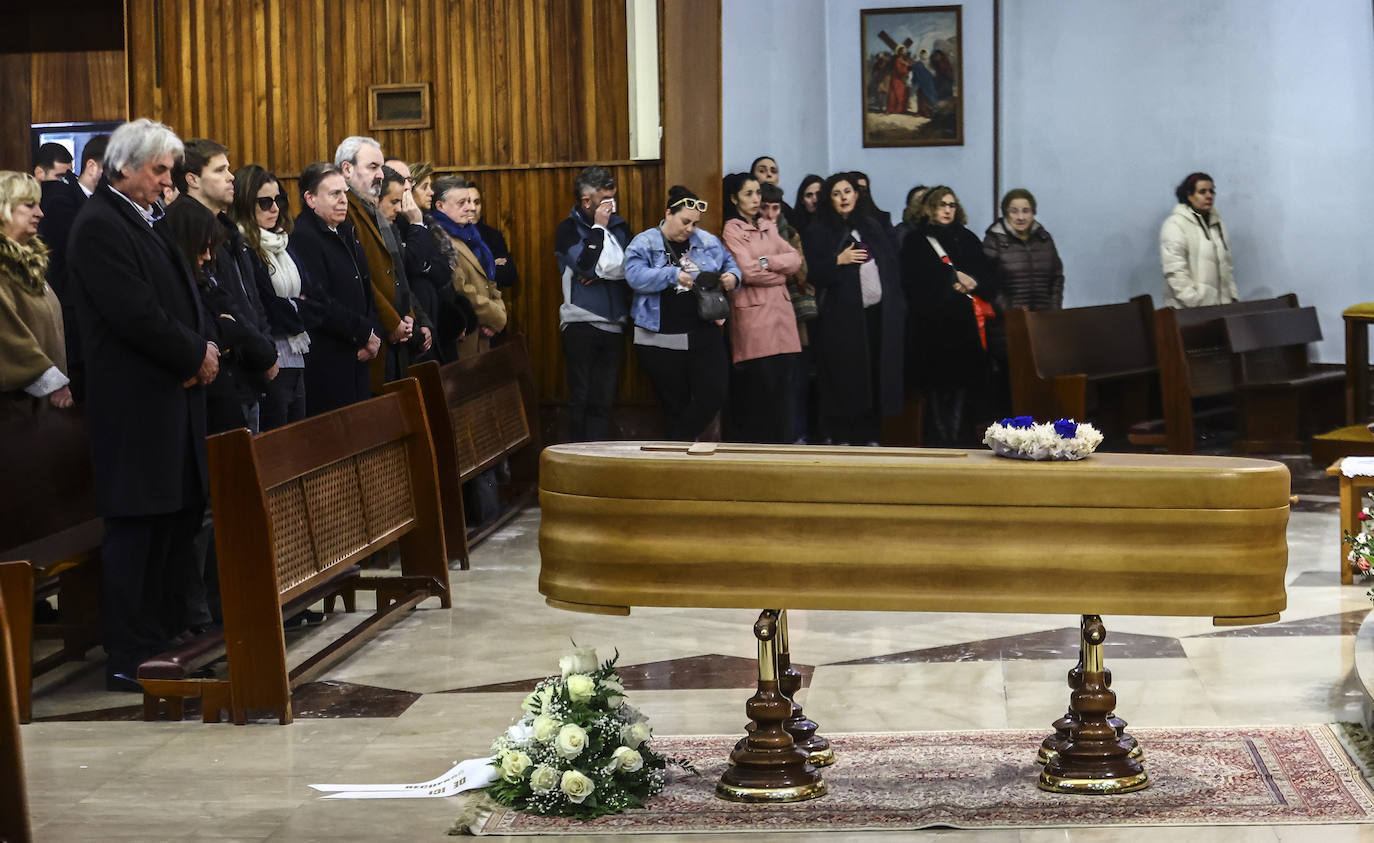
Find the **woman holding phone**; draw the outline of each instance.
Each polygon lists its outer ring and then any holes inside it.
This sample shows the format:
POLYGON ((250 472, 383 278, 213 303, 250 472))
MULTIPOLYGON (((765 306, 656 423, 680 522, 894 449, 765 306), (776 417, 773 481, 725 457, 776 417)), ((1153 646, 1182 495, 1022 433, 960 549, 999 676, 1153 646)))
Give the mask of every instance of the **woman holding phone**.
POLYGON ((684 186, 674 185, 668 193, 663 219, 658 225, 638 234, 625 249, 624 274, 632 293, 631 316, 634 323, 634 344, 640 365, 649 376, 663 409, 665 435, 674 441, 693 441, 702 436, 726 401, 729 364, 721 325, 701 318, 693 288, 715 283, 728 293, 736 287, 741 274, 738 264, 718 238, 698 227, 709 204, 684 186))
POLYGON ((896 256, 878 222, 857 211, 860 194, 849 173, 837 173, 823 182, 815 220, 802 235, 809 281, 816 289, 819 314, 813 333, 815 349, 820 410, 830 441, 836 444, 878 444, 882 416, 901 413, 905 304, 896 256))

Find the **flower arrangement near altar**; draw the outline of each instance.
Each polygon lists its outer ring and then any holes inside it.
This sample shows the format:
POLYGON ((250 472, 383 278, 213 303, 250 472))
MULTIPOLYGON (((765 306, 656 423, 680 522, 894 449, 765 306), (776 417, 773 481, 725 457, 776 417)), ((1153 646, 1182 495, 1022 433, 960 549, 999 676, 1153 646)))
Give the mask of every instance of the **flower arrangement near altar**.
POLYGON ((983 441, 999 456, 1030 460, 1081 460, 1093 453, 1103 440, 1103 435, 1089 423, 1082 423, 1069 419, 1060 419, 1053 422, 1037 424, 1030 415, 1001 419, 988 427, 983 441))
POLYGON ((523 717, 492 744, 493 762, 501 778, 487 789, 488 795, 503 805, 538 814, 590 819, 640 806, 645 799, 663 790, 668 763, 695 772, 688 762, 662 756, 649 747, 652 731, 645 716, 626 701, 623 683, 614 667, 619 655, 599 664, 594 648, 577 648, 559 660, 561 675, 543 679, 522 703, 523 717))
MULTIPOLYGON (((1365 529, 1365 525, 1374 517, 1370 507, 1365 506, 1357 516, 1362 526, 1355 532, 1343 531, 1343 539, 1351 548, 1347 555, 1347 559, 1354 574, 1366 580, 1374 579, 1374 534, 1365 529)), ((1370 595, 1374 598, 1374 590, 1370 595)))

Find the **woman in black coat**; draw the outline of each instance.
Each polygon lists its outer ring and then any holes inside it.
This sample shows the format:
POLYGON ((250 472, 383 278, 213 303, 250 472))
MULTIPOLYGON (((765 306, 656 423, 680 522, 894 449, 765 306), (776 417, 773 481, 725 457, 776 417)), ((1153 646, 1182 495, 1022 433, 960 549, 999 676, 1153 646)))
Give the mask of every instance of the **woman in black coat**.
POLYGON ((967 217, 954 192, 944 185, 930 188, 922 201, 922 211, 912 232, 905 238, 900 255, 902 283, 912 310, 909 324, 908 365, 911 384, 924 391, 929 444, 946 447, 971 441, 966 410, 982 413, 988 385, 988 359, 985 340, 977 322, 974 296, 990 304, 997 296, 996 282, 987 267, 980 239, 966 227, 967 217))
POLYGON ((321 414, 364 399, 371 396, 368 362, 377 354, 383 332, 377 313, 367 263, 353 228, 347 221, 348 203, 346 182, 337 169, 325 162, 310 164, 300 177, 300 188, 306 209, 297 217, 291 243, 297 261, 303 269, 303 298, 319 305, 317 320, 305 324, 312 341, 305 360, 306 404, 309 415, 321 414))
POLYGON ((815 349, 820 410, 832 443, 860 445, 878 442, 882 416, 900 414, 902 407, 902 355, 906 300, 899 282, 899 268, 887 235, 875 220, 855 211, 860 195, 848 174, 835 174, 823 183, 815 219, 803 235, 809 282, 816 286, 819 315, 812 336, 815 349))
MULTIPOLYGON (((218 253, 225 240, 223 227, 211 211, 194 198, 184 195, 168 206, 155 228, 182 261, 196 281, 207 322, 214 327, 215 340, 219 347, 222 367, 237 359, 245 371, 265 372, 269 380, 276 375, 276 346, 256 331, 241 311, 237 301, 230 291, 215 281, 212 256, 218 253)), ((245 419, 239 393, 231 379, 220 376, 206 386, 207 432, 213 434, 248 426, 245 419)))

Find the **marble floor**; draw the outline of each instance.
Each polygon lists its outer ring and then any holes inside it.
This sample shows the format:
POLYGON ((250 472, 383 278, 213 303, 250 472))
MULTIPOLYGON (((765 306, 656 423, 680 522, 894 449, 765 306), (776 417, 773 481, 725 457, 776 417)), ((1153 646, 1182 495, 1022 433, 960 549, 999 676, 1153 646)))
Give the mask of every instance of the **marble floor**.
MULTIPOLYGON (((103 691, 99 663, 81 664, 41 678, 35 701, 36 722, 22 729, 34 830, 38 841, 135 840, 347 841, 442 838, 456 812, 451 800, 321 802, 306 785, 321 781, 396 782, 426 780, 460 759, 479 756, 516 716, 526 688, 551 671, 572 640, 608 655, 618 646, 632 700, 649 714, 659 734, 736 733, 753 684, 752 611, 637 609, 628 619, 581 615, 548 608, 537 593, 539 512, 531 509, 475 550, 470 571, 454 571, 455 601, 449 612, 427 603, 296 696, 297 722, 285 728, 266 720, 240 726, 138 721, 137 697, 103 691)), ((1279 624, 1220 630, 1205 619, 1107 618, 1111 640, 1107 655, 1123 716, 1135 726, 1299 723, 1361 720, 1363 695, 1352 671, 1356 631, 1371 606, 1364 587, 1338 584, 1335 498, 1319 483, 1297 504, 1290 523, 1289 604, 1279 624)), ((1076 656, 1075 616, 797 612, 791 620, 794 657, 806 673, 805 710, 829 731, 1045 728, 1066 706, 1065 674, 1076 656)), ((814 835, 818 838, 1029 841, 1213 840, 1226 841, 1374 840, 1374 825, 1092 830, 956 831, 814 835)), ((290 651, 303 659, 314 636, 337 635, 346 615, 308 632, 291 634, 290 651)))

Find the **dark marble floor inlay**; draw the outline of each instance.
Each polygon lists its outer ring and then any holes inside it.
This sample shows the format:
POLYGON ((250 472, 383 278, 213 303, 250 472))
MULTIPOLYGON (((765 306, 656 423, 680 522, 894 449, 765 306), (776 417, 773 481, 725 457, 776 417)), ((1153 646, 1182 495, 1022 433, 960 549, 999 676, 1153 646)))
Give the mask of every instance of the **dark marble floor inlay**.
MULTIPOLYGON (((714 654, 709 654, 633 665, 619 665, 618 669, 627 691, 644 690, 691 690, 752 688, 757 686, 757 662, 752 659, 714 654)), ((532 690, 543 677, 450 690, 442 693, 510 692, 532 690)), ((801 675, 803 688, 809 686, 814 667, 809 665, 793 664, 801 675)))
MULTIPOLYGON (((330 680, 305 684, 295 689, 292 694, 292 709, 294 717, 312 719, 368 718, 395 718, 401 715, 421 697, 417 693, 330 680)), ((142 720, 142 708, 140 704, 37 717, 34 721, 43 722, 134 721, 142 720)), ((183 720, 200 720, 202 703, 199 698, 187 698, 183 705, 183 720)), ((276 715, 255 709, 250 712, 249 722, 276 722, 276 715)), ((165 719, 165 702, 161 716, 165 719)))
POLYGON ((1322 636, 1334 636, 1355 635, 1371 609, 1367 608, 1348 612, 1230 629, 1190 637, 1204 638, 1322 636))
MULTIPOLYGON (((1064 628, 1054 630, 975 641, 838 662, 842 665, 886 664, 1016 660, 1076 660, 1079 653, 1079 628, 1064 628)), ((1109 624, 1104 656, 1109 661, 1115 658, 1187 658, 1177 638, 1119 632, 1112 632, 1109 624)))

